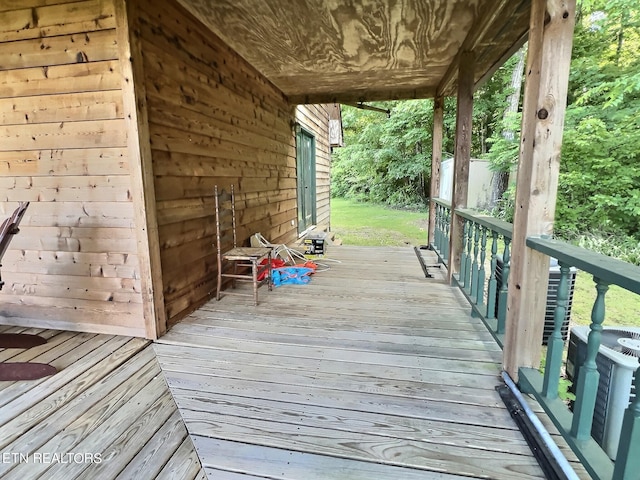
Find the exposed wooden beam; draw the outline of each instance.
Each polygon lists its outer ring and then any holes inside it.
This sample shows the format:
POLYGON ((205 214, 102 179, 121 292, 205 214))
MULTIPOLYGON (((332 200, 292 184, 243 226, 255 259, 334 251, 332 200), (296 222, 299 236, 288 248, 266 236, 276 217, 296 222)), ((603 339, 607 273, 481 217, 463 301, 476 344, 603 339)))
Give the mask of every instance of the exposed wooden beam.
POLYGON ((464 208, 467 204, 469 177, 469 169, 471 154, 473 103, 475 56, 473 52, 464 52, 460 58, 460 67, 458 75, 456 131, 454 165, 453 188, 451 207, 452 217, 450 233, 449 250, 448 279, 451 281, 453 274, 459 271, 462 246, 463 220, 454 214, 456 208, 464 208))
MULTIPOLYGON (((431 172, 430 197, 434 198, 439 196, 440 186, 440 172, 442 156, 443 130, 443 121, 444 99, 438 96, 434 101, 433 125, 432 134, 432 151, 431 172)), ((433 243, 435 238, 435 203, 430 202, 429 212, 428 243, 429 245, 433 243)))
POLYGON ((318 104, 333 103, 354 104, 360 102, 380 101, 389 100, 401 100, 427 98, 432 98, 435 93, 435 87, 420 87, 422 88, 402 89, 388 90, 382 89, 378 90, 374 89, 355 92, 349 91, 339 92, 291 95, 288 97, 290 104, 318 104))
POLYGON ((387 117, 390 117, 391 110, 378 107, 377 107, 370 105, 368 105, 362 102, 357 102, 359 103, 350 104, 346 104, 345 102, 345 105, 351 106, 355 108, 372 111, 379 113, 383 113, 387 115, 387 117))
POLYGON ((459 67, 461 67, 462 58, 465 52, 474 51, 478 44, 487 33, 489 29, 501 15, 503 10, 510 2, 507 0, 500 0, 495 6, 486 9, 481 17, 475 22, 473 27, 466 36, 456 56, 443 76, 436 90, 436 96, 444 96, 451 86, 458 73, 459 67))
POLYGON ((560 151, 562 141, 575 15, 575 0, 533 0, 532 4, 522 124, 521 145, 518 171, 512 247, 512 259, 509 279, 507 320, 504 349, 504 367, 513 379, 517 380, 519 367, 539 367, 549 271, 549 257, 526 247, 526 237, 533 235, 552 234, 553 227, 559 171, 560 151), (548 14, 549 21, 545 26, 545 18, 548 14))
POLYGON ((136 1, 115 0, 119 58, 121 63, 123 103, 127 132, 127 150, 131 176, 132 190, 131 194, 134 207, 145 329, 147 338, 156 339, 166 331, 166 323, 156 207, 155 192, 146 100, 141 47, 131 23, 135 17, 136 1))

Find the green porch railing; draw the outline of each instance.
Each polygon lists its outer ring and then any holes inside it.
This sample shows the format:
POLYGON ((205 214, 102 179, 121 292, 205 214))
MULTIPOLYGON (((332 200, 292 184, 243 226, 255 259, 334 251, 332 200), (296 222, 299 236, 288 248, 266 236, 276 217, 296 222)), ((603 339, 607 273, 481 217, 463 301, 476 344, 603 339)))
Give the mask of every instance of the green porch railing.
MULTIPOLYGON (((640 268, 633 265, 562 242, 548 238, 527 238, 527 246, 558 260, 560 272, 554 315, 553 330, 548 340, 544 374, 536 369, 519 369, 519 388, 537 399, 574 451, 592 477, 599 480, 640 480, 640 396, 632 397, 624 414, 615 463, 591 436, 599 379, 599 374, 596 360, 600 347, 600 338, 606 313, 605 296, 609 285, 616 285, 640 295, 640 268), (577 367, 576 398, 572 412, 564 401, 558 397, 565 345, 562 333, 569 301, 569 285, 572 267, 593 274, 596 295, 592 310, 590 332, 587 342, 585 361, 577 367)), ((459 270, 452 279, 470 303, 473 315, 481 318, 498 343, 503 347, 511 254, 512 224, 466 209, 456 209, 455 215, 464 219, 461 256, 459 270)), ((436 223, 438 227, 434 248, 438 252, 448 249, 451 213, 449 204, 434 198, 440 219, 436 223)), ((635 372, 634 389, 640 393, 640 367, 635 372)))
MULTIPOLYGON (((636 395, 629 400, 622 425, 615 462, 611 461, 607 455, 591 436, 600 375, 596 361, 600 349, 602 326, 606 316, 605 299, 609 285, 616 285, 640 295, 640 267, 547 237, 531 237, 526 240, 528 247, 559 260, 561 275, 554 318, 554 330, 549 340, 544 375, 534 369, 519 369, 520 389, 534 395, 571 446, 593 478, 601 480, 636 480, 640 478, 640 397, 636 395), (592 309, 590 331, 588 336, 586 358, 578 370, 575 402, 572 414, 558 395, 559 384, 563 362, 564 342, 562 338, 561 329, 568 302, 568 286, 571 266, 593 275, 596 297, 592 309)), ((640 367, 635 371, 634 390, 640 393, 640 367)))
POLYGON ((438 260, 446 266, 448 265, 449 249, 449 241, 451 222, 451 202, 437 198, 432 198, 431 200, 435 205, 435 227, 433 243, 430 245, 432 249, 438 257, 438 260))
POLYGON ((453 276, 454 281, 470 303, 473 315, 481 318, 500 346, 503 345, 506 318, 508 285, 511 257, 512 224, 466 209, 459 209, 454 213, 463 219, 463 232, 460 268, 458 274, 453 276))

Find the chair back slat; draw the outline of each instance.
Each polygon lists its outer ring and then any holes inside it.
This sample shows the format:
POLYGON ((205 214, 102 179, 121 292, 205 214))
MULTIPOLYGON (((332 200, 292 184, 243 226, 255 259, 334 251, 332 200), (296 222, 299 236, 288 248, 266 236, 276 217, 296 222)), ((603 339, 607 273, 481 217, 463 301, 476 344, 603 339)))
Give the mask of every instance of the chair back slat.
POLYGON ((228 193, 226 190, 219 190, 217 184, 214 188, 215 202, 216 232, 216 240, 218 255, 224 250, 231 248, 235 248, 237 244, 235 212, 234 188, 232 184, 228 193))
POLYGON ((5 253, 13 236, 19 232, 19 225, 24 215, 29 204, 29 202, 21 202, 11 216, 4 221, 0 227, 0 261, 5 253))
POLYGON ((233 226, 233 214, 231 210, 231 208, 227 209, 221 207, 219 214, 219 221, 222 227, 223 226, 228 226, 230 230, 233 226))
POLYGON ((233 193, 233 186, 231 186, 231 192, 227 192, 225 189, 221 190, 218 194, 218 199, 221 205, 227 202, 231 202, 233 193))
POLYGON ((222 251, 223 252, 231 249, 234 248, 233 235, 231 231, 226 231, 228 232, 222 232, 220 236, 219 243, 220 247, 222 251))
POLYGON ((11 217, 10 217, 6 219, 5 219, 0 227, 0 240, 2 240, 9 235, 9 231, 11 223, 11 217))
MULTIPOLYGON (((21 202, 16 210, 12 214, 11 216, 4 221, 0 227, 0 263, 6 251, 13 236, 19 232, 19 225, 30 202, 21 202)), ((0 291, 4 284, 0 275, 0 291)))

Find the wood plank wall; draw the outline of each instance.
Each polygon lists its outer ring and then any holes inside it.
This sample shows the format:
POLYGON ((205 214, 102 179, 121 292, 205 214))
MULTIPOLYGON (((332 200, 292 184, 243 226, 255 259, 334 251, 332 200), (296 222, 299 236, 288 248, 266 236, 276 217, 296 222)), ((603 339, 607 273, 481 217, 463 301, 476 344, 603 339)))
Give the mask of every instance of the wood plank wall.
POLYGON ((62 0, 0 0, 0 214, 5 218, 22 200, 31 202, 21 226, 2 262, 2 273, 6 284, 0 295, 0 321, 65 329, 145 336, 129 166, 126 151, 127 139, 124 121, 114 6, 111 0, 66 1, 62 0))
MULTIPOLYGON (((7 284, 1 293, 0 314, 6 323, 145 336, 132 187, 124 114, 114 8, 112 0, 0 0, 0 214, 6 216, 22 201, 32 201, 22 224, 22 230, 3 259, 3 273, 7 284)), ((215 279, 213 185, 237 186, 241 239, 259 231, 275 242, 288 242, 296 238, 296 174, 294 120, 316 135, 318 223, 329 224, 329 174, 328 115, 325 106, 291 106, 283 94, 174 1, 129 0, 136 3, 135 34, 141 42, 153 164, 165 302, 164 306, 170 325, 211 297, 215 279)))
POLYGON ((299 105, 296 109, 296 119, 304 128, 315 136, 316 152, 316 225, 330 226, 330 178, 331 148, 329 144, 329 105, 299 105))
POLYGON ((213 196, 214 184, 225 188, 234 183, 236 189, 240 239, 247 240, 254 232, 260 232, 274 242, 292 241, 296 236, 296 176, 294 125, 295 111, 283 94, 174 1, 139 0, 136 24, 143 54, 151 147, 152 151, 165 304, 168 322, 172 324, 209 299, 215 289, 216 257, 214 245, 215 228, 213 196))

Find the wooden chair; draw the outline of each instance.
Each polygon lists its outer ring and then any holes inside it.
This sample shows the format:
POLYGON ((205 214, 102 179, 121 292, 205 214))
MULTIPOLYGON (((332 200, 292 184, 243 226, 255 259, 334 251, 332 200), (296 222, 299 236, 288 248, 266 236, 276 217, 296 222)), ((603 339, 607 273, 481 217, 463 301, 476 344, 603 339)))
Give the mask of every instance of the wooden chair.
POLYGON ((258 288, 266 282, 270 291, 272 289, 271 270, 272 247, 237 247, 237 241, 234 188, 232 184, 229 192, 219 191, 217 184, 214 188, 216 216, 216 243, 218 262, 218 270, 216 299, 219 300, 223 294, 253 295, 255 305, 258 305, 258 288), (224 278, 230 278, 234 290, 236 281, 252 282, 253 288, 253 294, 226 290, 222 292, 222 286, 224 278))
MULTIPOLYGON (((0 264, 13 236, 19 232, 19 225, 30 202, 21 202, 11 216, 4 221, 0 227, 0 264)), ((1 278, 1 273, 0 276, 0 291, 4 284, 1 278)))

